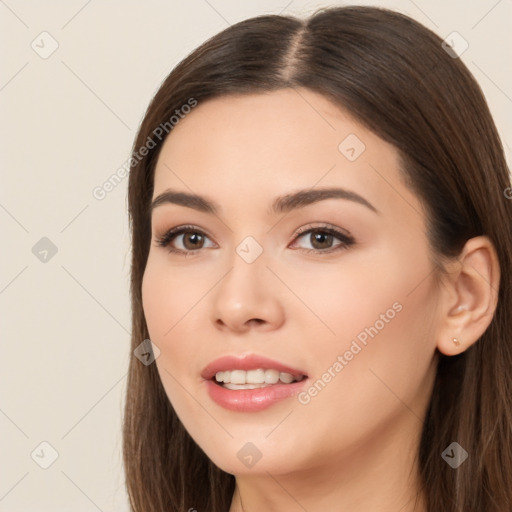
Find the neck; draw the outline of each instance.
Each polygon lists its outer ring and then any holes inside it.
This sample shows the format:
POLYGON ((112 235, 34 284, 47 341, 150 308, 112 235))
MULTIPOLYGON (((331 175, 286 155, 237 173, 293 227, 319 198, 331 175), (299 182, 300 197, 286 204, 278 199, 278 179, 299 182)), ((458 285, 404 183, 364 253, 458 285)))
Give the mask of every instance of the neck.
POLYGON ((293 511, 323 512, 327 510, 337 510, 351 512, 366 512, 370 510, 379 510, 379 512, 427 512, 426 502, 423 494, 414 485, 407 489, 402 486, 389 487, 379 490, 372 486, 368 487, 366 495, 353 488, 326 487, 316 486, 314 490, 309 487, 309 496, 303 490, 309 486, 303 485, 298 488, 289 480, 269 475, 266 480, 262 480, 256 485, 252 482, 237 483, 229 512, 255 512, 263 509, 268 512, 293 511))
POLYGON ((382 435, 375 436, 374 441, 370 440, 363 446, 348 453, 332 453, 325 464, 286 474, 274 474, 271 469, 255 474, 245 474, 236 476, 236 486, 229 512, 254 512, 262 510, 269 512, 294 511, 323 512, 327 510, 337 510, 349 512, 366 512, 373 509, 382 512, 427 512, 425 497, 421 489, 419 470, 416 458, 420 436, 405 441, 400 429, 394 429, 388 442, 383 442, 382 435))

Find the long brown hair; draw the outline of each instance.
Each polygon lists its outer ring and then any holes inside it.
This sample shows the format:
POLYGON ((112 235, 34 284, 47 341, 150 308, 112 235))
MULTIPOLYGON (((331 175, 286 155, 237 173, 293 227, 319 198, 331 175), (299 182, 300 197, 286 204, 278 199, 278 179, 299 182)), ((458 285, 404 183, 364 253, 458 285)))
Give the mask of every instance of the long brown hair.
MULTIPOLYGON (((264 15, 236 23, 204 43, 175 67, 150 103, 133 146, 134 155, 129 180, 129 207, 133 246, 131 278, 132 318, 132 351, 149 336, 141 302, 141 285, 151 241, 150 208, 156 160, 166 135, 171 132, 170 118, 192 101, 202 102, 224 95, 271 91, 287 87, 306 87, 330 99, 387 142, 394 144, 401 158, 403 178, 426 207, 429 244, 439 259, 456 257, 469 238, 487 234, 497 250, 501 273, 498 303, 492 322, 480 340, 460 355, 451 357, 440 355, 435 384, 417 453, 429 512, 503 512, 512 510, 512 201, 506 197, 510 179, 503 148, 481 89, 463 63, 443 49, 441 38, 407 16, 378 7, 333 7, 320 10, 306 20, 288 16, 264 15), (441 457, 443 450, 455 440, 469 453, 469 458, 454 470, 441 457), (150 148, 141 159, 141 147, 150 148)), ((175 413, 163 389, 155 363, 146 366, 133 356, 130 362, 123 431, 123 448, 127 487, 132 508, 137 512, 228 511, 235 486, 234 477, 215 466, 188 434, 175 413)))

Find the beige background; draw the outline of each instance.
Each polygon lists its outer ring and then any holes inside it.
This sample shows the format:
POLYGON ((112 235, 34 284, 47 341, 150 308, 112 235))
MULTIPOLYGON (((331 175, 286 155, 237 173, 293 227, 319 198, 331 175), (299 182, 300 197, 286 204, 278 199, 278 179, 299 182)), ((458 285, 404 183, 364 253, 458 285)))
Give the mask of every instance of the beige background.
MULTIPOLYGON (((49 511, 128 511, 121 460, 120 432, 129 352, 129 238, 126 210, 126 179, 99 201, 92 191, 103 184, 126 160, 146 105, 172 67, 197 45, 230 24, 263 13, 309 14, 318 7, 337 3, 276 0, 238 2, 234 0, 150 1, 122 1, 79 0, 54 2, 0 0, 1 67, 0 76, 1 153, 0 224, 2 231, 2 263, 0 271, 0 306, 2 313, 0 424, 0 511, 49 511), (58 250, 53 256, 47 241, 39 242, 45 236, 58 250), (59 455, 46 470, 40 466, 52 463, 52 449, 59 455), (49 56, 45 55, 57 44, 58 48, 49 56)), ((506 0, 451 1, 399 0, 358 3, 394 8, 411 16, 444 37, 456 30, 470 43, 462 58, 479 82, 487 98, 504 142, 509 160, 512 143, 512 43, 511 39, 512 1, 506 0)))

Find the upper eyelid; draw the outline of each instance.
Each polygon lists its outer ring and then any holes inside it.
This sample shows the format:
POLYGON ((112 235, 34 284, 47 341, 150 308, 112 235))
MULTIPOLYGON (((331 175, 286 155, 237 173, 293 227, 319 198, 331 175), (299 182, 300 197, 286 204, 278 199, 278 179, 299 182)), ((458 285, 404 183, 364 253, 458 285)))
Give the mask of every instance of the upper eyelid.
MULTIPOLYGON (((340 240, 344 243, 348 241, 354 243, 355 239, 351 233, 346 229, 335 226, 329 222, 325 222, 320 225, 314 225, 311 223, 301 227, 294 232, 292 242, 310 232, 318 231, 333 232, 332 235, 340 240)), ((217 245, 207 232, 201 228, 191 225, 184 224, 168 229, 161 235, 156 237, 157 245, 163 245, 162 241, 170 234, 172 238, 164 245, 166 246, 180 236, 188 232, 198 232, 205 236, 217 245)), ((196 252, 194 251, 186 251, 189 252, 196 252)))
POLYGON ((310 223, 296 230, 294 234, 295 236, 299 236, 304 234, 310 231, 316 231, 316 230, 320 231, 324 230, 327 231, 331 230, 337 232, 341 235, 343 235, 349 238, 353 238, 352 234, 347 230, 341 227, 338 227, 328 222, 325 222, 320 225, 314 225, 310 223))
MULTIPOLYGON (((297 236, 305 234, 309 230, 331 230, 340 232, 348 237, 352 237, 351 233, 345 229, 326 222, 324 224, 318 225, 307 224, 296 230, 293 235, 297 236)), ((181 234, 188 231, 198 232, 211 238, 207 231, 201 228, 191 225, 183 224, 185 225, 179 225, 175 227, 164 230, 161 235, 157 235, 154 229, 154 238, 161 238, 172 232, 177 235, 181 234)))

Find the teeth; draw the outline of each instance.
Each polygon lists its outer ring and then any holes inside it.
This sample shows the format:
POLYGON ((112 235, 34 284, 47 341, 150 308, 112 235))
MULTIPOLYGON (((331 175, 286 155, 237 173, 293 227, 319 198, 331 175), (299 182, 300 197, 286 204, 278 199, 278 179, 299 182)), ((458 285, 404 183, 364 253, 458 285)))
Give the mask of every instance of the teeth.
POLYGON ((245 384, 246 382, 246 372, 242 370, 235 370, 231 372, 231 376, 230 381, 233 384, 245 384))
POLYGON ((245 389, 256 389, 271 386, 271 384, 241 384, 243 385, 228 383, 226 383, 222 386, 228 389, 234 390, 245 389))
POLYGON ((246 372, 245 380, 247 384, 260 384, 265 382, 265 370, 261 369, 257 369, 255 370, 250 370, 246 372))
POLYGON ((256 369, 247 371, 243 370, 220 371, 216 374, 215 378, 217 382, 226 384, 224 387, 231 389, 253 389, 266 386, 261 385, 270 385, 275 384, 279 381, 286 384, 302 380, 302 376, 297 378, 290 374, 273 369, 256 369), (231 387, 227 384, 236 385, 236 387, 231 387))
POLYGON ((278 381, 280 377, 280 373, 276 370, 266 370, 265 373, 265 383, 270 384, 276 384, 278 381))
POLYGON ((281 372, 279 376, 279 379, 284 383, 290 383, 294 381, 295 380, 293 376, 290 374, 281 372))

